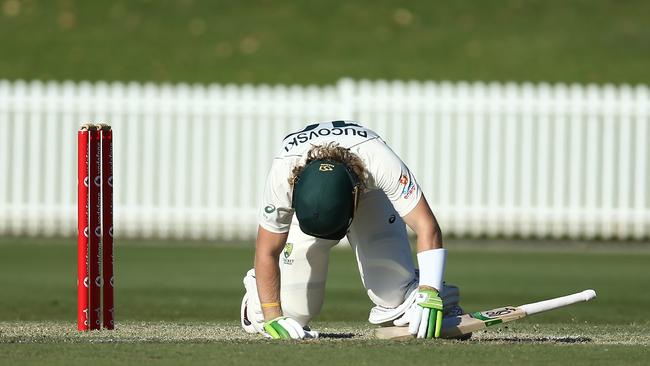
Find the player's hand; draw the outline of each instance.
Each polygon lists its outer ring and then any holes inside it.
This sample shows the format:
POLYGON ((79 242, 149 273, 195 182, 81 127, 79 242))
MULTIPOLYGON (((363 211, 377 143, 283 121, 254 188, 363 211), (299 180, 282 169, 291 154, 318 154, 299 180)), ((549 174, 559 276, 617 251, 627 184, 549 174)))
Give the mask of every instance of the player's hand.
POLYGON ((296 320, 285 316, 281 316, 264 323, 264 329, 266 333, 265 335, 274 339, 293 339, 316 338, 318 337, 318 333, 314 331, 305 331, 296 320))
POLYGON ((425 287, 419 289, 417 293, 413 310, 409 324, 409 332, 419 338, 436 338, 440 337, 443 315, 443 303, 438 292, 434 288, 425 287))

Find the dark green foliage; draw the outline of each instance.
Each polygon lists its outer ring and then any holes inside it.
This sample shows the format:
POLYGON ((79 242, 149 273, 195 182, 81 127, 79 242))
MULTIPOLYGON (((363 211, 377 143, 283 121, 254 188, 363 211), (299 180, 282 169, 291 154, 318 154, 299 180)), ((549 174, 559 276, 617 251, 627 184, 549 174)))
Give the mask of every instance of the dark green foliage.
POLYGON ((650 1, 579 0, 557 1, 525 0, 493 1, 471 0, 449 1, 250 1, 146 0, 86 1, 7 0, 0 13, 0 78, 193 82, 280 83, 332 83, 342 77, 385 79, 579 82, 650 83, 650 35, 646 17, 650 12, 650 1))

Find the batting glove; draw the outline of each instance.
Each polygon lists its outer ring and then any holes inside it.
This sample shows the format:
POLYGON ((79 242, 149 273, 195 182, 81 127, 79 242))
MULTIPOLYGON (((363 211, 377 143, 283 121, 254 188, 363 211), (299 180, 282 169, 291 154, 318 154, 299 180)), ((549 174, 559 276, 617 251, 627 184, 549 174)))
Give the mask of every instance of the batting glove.
POLYGON ((264 323, 264 329, 266 333, 265 335, 274 339, 293 339, 314 338, 318 338, 318 333, 313 331, 305 331, 296 320, 285 316, 281 316, 264 323))
POLYGON ((419 338, 439 338, 441 330, 443 314, 443 303, 437 291, 431 288, 420 288, 417 293, 413 310, 409 324, 409 332, 419 338))

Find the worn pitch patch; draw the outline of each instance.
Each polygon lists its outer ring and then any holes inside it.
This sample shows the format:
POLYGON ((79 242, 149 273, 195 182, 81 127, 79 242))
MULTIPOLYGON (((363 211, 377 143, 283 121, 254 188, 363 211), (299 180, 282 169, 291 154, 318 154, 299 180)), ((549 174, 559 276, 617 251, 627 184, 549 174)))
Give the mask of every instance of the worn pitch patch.
MULTIPOLYGON (((114 331, 77 332, 74 322, 0 322, 0 343, 6 344, 29 343, 203 343, 226 342, 265 342, 269 341, 258 335, 245 333, 237 322, 219 323, 126 322, 119 323, 114 331)), ((488 344, 506 344, 510 343, 574 345, 585 344, 639 345, 650 346, 650 335, 645 331, 648 327, 641 325, 604 325, 600 326, 584 324, 524 324, 476 332, 470 340, 464 342, 488 344)), ((373 327, 366 323, 327 322, 322 324, 314 323, 314 329, 320 332, 321 338, 314 340, 305 340, 305 342, 341 342, 358 341, 391 342, 373 339, 373 327)), ((456 340, 413 340, 407 342, 464 343, 456 340)))

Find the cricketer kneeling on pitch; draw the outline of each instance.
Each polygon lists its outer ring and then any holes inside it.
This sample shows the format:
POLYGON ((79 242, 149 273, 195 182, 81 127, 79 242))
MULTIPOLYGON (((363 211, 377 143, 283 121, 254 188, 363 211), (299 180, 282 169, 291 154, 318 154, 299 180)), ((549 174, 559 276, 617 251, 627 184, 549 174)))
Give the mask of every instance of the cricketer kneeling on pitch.
POLYGON ((267 176, 259 218, 254 267, 244 277, 245 292, 241 308, 241 323, 246 332, 259 333, 267 337, 299 339, 317 337, 318 333, 309 328, 309 322, 322 309, 330 249, 346 235, 355 253, 362 282, 370 299, 375 305, 370 311, 369 320, 372 324, 408 327, 409 333, 420 338, 440 338, 443 315, 461 315, 458 287, 443 284, 446 255, 439 226, 413 174, 406 165, 375 132, 349 121, 334 121, 308 125, 302 130, 286 136, 267 176), (406 229, 407 224, 417 235, 417 270, 413 262, 406 229))

